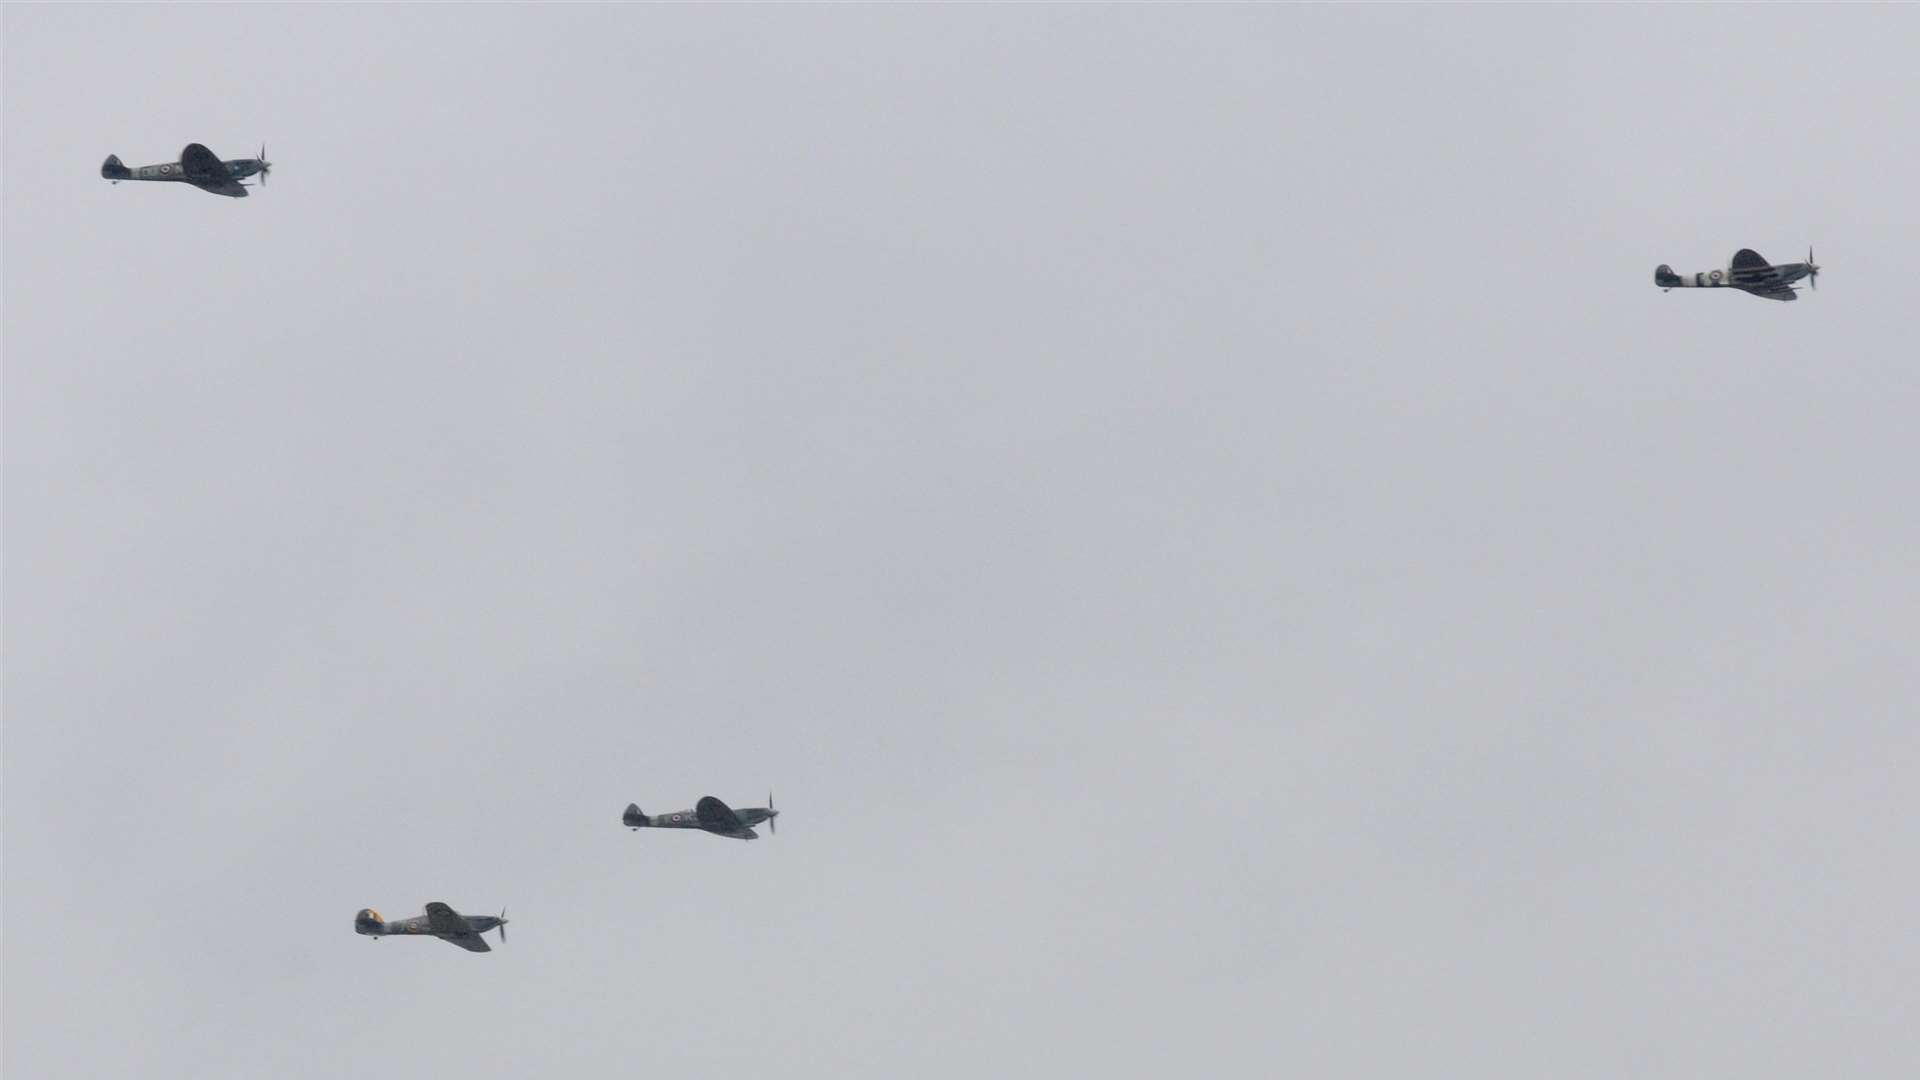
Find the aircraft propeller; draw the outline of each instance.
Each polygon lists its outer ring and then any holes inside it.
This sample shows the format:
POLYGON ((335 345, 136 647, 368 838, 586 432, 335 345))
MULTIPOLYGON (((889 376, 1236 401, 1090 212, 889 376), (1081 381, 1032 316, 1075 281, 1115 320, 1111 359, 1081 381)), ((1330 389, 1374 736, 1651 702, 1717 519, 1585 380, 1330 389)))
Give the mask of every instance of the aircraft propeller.
POLYGON ((508 921, 506 917, 506 909, 504 906, 498 918, 497 928, 500 934, 501 942, 503 946, 507 936, 505 931, 505 927, 508 921))
POLYGON ((266 158, 264 145, 264 141, 259 152, 258 159, 260 166, 260 185, 265 186, 271 168, 271 164, 266 158))
POLYGON ((767 823, 771 833, 777 836, 777 811, 775 811, 774 803, 772 794, 769 791, 768 805, 769 815, 767 823))
POLYGON ((1810 245, 1807 262, 1809 271, 1808 276, 1810 286, 1817 291, 1817 276, 1820 268, 1814 261, 1813 250, 1810 245))

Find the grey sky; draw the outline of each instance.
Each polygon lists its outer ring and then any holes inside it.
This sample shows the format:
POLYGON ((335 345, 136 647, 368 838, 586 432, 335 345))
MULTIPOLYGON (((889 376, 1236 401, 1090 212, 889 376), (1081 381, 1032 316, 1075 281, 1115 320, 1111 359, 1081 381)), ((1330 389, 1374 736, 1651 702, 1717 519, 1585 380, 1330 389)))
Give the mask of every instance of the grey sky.
POLYGON ((508 1076, 1902 1076, 1920 1069, 1915 888, 1920 512, 1902 481, 1920 451, 1912 310, 1920 12, 1914 8, 21 7, 4 10, 4 1070, 9 1077, 508 1076), (1785 262, 1813 243, 1829 273, 1796 305, 1652 288, 1653 265, 1703 270, 1745 245, 1785 262), (274 179, 247 201, 96 178, 99 160, 168 161, 191 139, 233 158, 267 143, 274 179), (431 899, 513 916, 512 941, 491 955, 352 935, 356 908, 407 916, 431 899), (755 844, 619 828, 620 808, 681 809, 705 792, 753 804, 774 789, 782 832, 755 844))

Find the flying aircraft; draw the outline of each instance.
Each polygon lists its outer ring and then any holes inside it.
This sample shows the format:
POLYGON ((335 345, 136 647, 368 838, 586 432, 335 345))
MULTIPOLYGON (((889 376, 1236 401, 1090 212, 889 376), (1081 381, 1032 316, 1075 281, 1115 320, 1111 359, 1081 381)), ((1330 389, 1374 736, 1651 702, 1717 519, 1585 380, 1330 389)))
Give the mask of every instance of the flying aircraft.
POLYGON ((1654 282, 1664 290, 1680 287, 1730 287, 1764 298, 1782 301, 1796 300, 1796 290, 1791 283, 1804 277, 1817 288, 1816 278, 1820 268, 1814 261, 1811 247, 1805 263, 1771 264, 1754 250, 1743 248, 1734 254, 1727 269, 1696 273, 1690 278, 1675 273, 1664 263, 1655 270, 1654 282))
POLYGON ((179 161, 131 168, 124 165, 116 155, 109 155, 101 168, 101 176, 116 183, 126 180, 185 182, 210 193, 237 198, 247 197, 247 185, 241 184, 240 180, 258 173, 261 186, 265 183, 272 164, 266 160, 263 143, 258 158, 223 160, 202 144, 192 142, 182 150, 179 161))
POLYGON ((648 816, 635 804, 629 804, 623 815, 623 824, 637 831, 641 827, 690 829, 701 829, 718 835, 747 840, 756 839, 758 835, 751 826, 765 821, 774 833, 778 833, 774 820, 778 815, 770 793, 767 807, 733 809, 715 796, 701 797, 694 810, 648 816))
POLYGON ((504 907, 499 916, 462 916, 444 902, 435 901, 425 905, 425 914, 385 923, 374 909, 363 909, 356 914, 355 929, 358 934, 374 937, 431 935, 473 952, 488 952, 492 950, 480 935, 497 928, 504 945, 507 920, 504 907))

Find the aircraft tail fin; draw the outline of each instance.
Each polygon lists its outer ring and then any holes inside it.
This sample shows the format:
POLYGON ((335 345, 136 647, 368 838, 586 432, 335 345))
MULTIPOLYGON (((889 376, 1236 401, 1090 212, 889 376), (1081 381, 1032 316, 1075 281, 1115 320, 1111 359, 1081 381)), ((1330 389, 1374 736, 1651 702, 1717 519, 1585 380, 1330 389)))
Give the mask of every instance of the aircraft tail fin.
POLYGON ((1684 284, 1684 280, 1672 270, 1668 264, 1662 264, 1654 271, 1654 280, 1656 285, 1665 288, 1671 288, 1684 284))
POLYGON ((356 916, 355 923, 356 932, 364 935, 371 934, 378 934, 384 930, 384 923, 377 911, 367 908, 359 911, 356 916))
POLYGON ((623 814, 623 823, 631 827, 637 827, 647 823, 647 817, 635 803, 630 803, 623 814))
POLYGON ((113 180, 131 179, 132 173, 120 160, 116 155, 109 155, 103 163, 101 170, 102 178, 113 180))

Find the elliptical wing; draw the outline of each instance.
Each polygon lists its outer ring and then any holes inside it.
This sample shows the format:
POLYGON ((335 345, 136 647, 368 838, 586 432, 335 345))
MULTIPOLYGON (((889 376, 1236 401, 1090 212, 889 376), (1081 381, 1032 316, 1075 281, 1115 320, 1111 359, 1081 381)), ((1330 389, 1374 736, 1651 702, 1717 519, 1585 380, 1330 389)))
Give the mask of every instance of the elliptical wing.
POLYGON ((696 805, 695 812, 699 826, 709 831, 732 834, 746 830, 746 825, 731 808, 721 800, 712 796, 703 796, 696 805))

